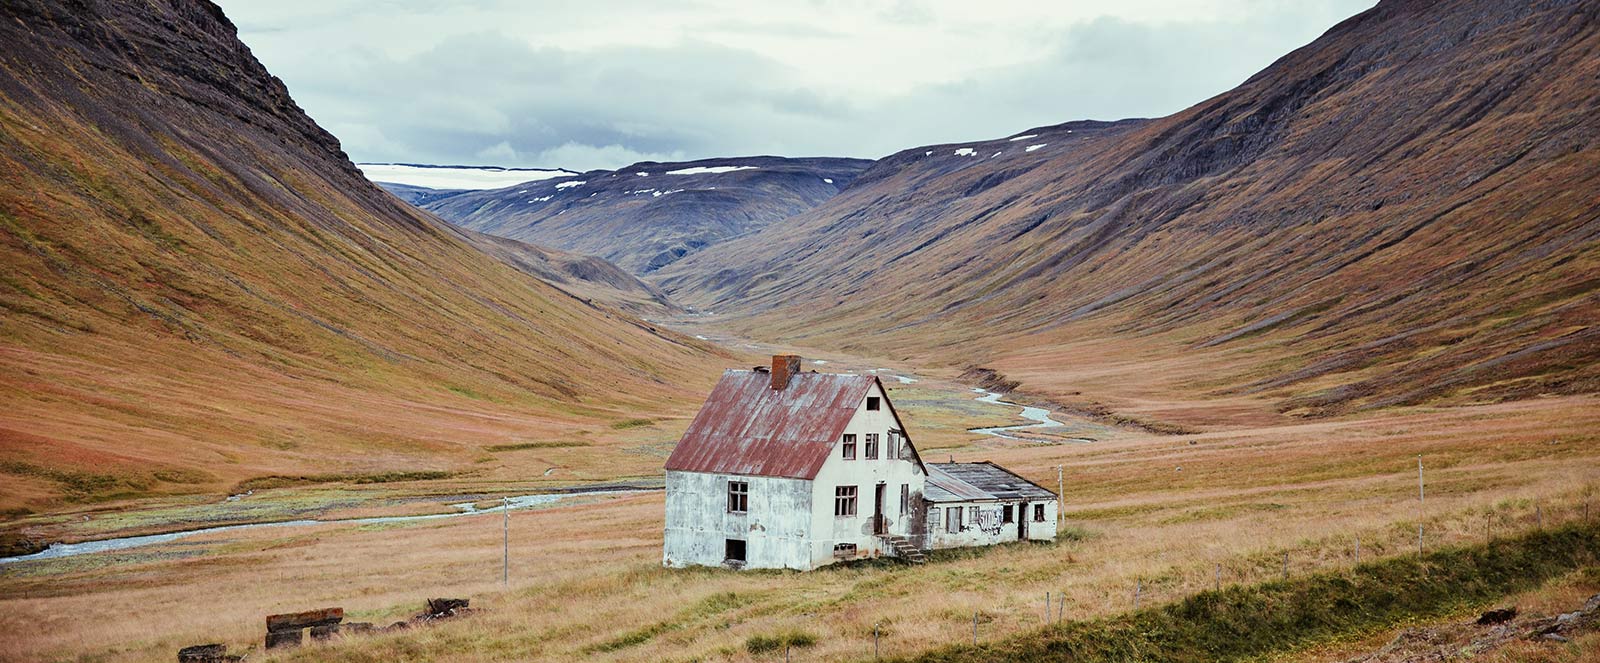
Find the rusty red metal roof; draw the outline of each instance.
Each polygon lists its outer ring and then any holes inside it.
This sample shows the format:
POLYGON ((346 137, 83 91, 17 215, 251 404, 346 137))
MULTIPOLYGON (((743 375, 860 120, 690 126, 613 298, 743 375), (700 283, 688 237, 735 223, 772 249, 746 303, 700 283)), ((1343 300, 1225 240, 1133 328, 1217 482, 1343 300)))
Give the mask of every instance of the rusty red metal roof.
POLYGON ((814 479, 877 377, 843 374, 801 373, 794 375, 784 390, 772 390, 770 373, 728 369, 709 396, 666 462, 666 470, 814 479))

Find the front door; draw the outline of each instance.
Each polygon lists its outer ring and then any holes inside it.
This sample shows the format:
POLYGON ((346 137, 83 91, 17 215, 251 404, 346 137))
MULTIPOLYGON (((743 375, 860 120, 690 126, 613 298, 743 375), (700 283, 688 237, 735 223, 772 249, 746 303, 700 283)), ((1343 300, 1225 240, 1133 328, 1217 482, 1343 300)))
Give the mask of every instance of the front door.
POLYGON ((882 534, 886 533, 886 529, 884 517, 885 495, 886 485, 882 483, 878 483, 875 489, 875 495, 873 523, 873 534, 882 534))
POLYGON ((1018 504, 1017 522, 1018 524, 1019 540, 1027 540, 1028 506, 1026 501, 1018 504))

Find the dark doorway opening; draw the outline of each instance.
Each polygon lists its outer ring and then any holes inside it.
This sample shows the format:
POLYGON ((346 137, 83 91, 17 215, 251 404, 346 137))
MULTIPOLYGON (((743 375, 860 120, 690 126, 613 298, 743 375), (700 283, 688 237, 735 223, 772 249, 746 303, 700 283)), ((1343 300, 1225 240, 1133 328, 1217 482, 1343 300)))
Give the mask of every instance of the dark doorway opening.
POLYGON ((735 539, 725 539, 725 561, 736 562, 746 562, 746 541, 735 539))
POLYGON ((875 499, 873 529, 874 534, 882 534, 886 533, 886 527, 884 515, 886 484, 880 483, 875 486, 875 499))

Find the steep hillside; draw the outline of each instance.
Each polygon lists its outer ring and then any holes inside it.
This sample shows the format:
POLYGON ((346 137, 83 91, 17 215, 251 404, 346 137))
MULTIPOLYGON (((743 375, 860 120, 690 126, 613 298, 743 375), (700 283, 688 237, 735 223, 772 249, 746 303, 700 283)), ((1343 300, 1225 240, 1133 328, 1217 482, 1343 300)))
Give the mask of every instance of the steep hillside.
MULTIPOLYGON (((482 445, 551 435, 648 413, 683 409, 712 379, 704 346, 591 305, 474 248, 479 239, 402 203, 369 183, 327 134, 299 110, 280 83, 255 60, 217 7, 204 1, 162 0, 146 3, 7 1, 0 14, 0 255, 0 509, 14 514, 56 503, 225 488, 242 478, 276 472, 469 471, 482 445)), ((522 248, 493 242, 511 263, 522 248)))
POLYGON ((1592 2, 1388 1, 1341 24, 1230 91, 1167 118, 1111 124, 1076 123, 1024 132, 1015 138, 912 149, 880 161, 842 195, 780 226, 708 249, 663 269, 655 278, 680 302, 738 314, 737 325, 760 336, 911 355, 951 364, 990 363, 1033 389, 1066 400, 1085 384, 1134 404, 1146 393, 1267 396, 1284 412, 1315 414, 1434 401, 1465 402, 1600 390, 1600 94, 1600 6, 1592 2))
POLYGON ((502 189, 461 194, 426 203, 424 208, 469 229, 603 258, 636 274, 647 274, 703 248, 768 226, 772 223, 815 207, 849 185, 872 162, 860 159, 747 157, 678 163, 644 162, 614 171, 593 171, 567 178, 529 182, 502 189))
POLYGON ((524 272, 534 276, 591 305, 599 305, 641 316, 659 316, 682 312, 662 291, 603 259, 541 247, 523 242, 465 230, 478 249, 524 272))

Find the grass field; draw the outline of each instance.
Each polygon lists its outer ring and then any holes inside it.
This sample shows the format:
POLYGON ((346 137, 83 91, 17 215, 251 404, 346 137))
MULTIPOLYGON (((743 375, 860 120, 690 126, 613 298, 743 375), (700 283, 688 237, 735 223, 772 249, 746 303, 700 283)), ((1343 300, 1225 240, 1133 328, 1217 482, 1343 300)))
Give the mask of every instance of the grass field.
MULTIPOLYGON (((770 660, 791 642, 798 661, 870 657, 875 626, 884 656, 908 656, 970 640, 975 612, 982 642, 998 642, 1041 627, 1046 591, 1067 620, 1095 620, 1129 611, 1137 585, 1142 606, 1174 602, 1221 584, 1253 584, 1282 577, 1286 553, 1291 578, 1351 567, 1359 535, 1363 561, 1415 555, 1417 524, 1424 525, 1426 551, 1504 536, 1581 521, 1600 483, 1600 405, 1594 397, 1560 397, 1464 408, 1392 410, 1375 416, 1305 421, 1282 417, 1269 425, 1213 426, 1208 432, 1178 436, 1108 428, 1096 443, 1047 445, 972 436, 964 428, 1015 422, 1014 410, 972 404, 969 386, 923 375, 915 384, 889 384, 919 444, 960 460, 993 459, 1053 488, 1058 464, 1066 477, 1065 533, 1060 541, 942 554, 922 568, 884 561, 807 573, 664 569, 659 566, 663 499, 658 491, 588 499, 511 513, 509 587, 500 586, 501 515, 367 526, 334 525, 227 532, 123 551, 0 567, 0 660, 167 660, 183 645, 217 641, 258 648, 264 614, 339 605, 355 620, 387 623, 418 611, 428 596, 469 596, 484 612, 456 623, 252 658, 256 660, 382 660, 432 658, 459 660, 770 660), (1427 464, 1427 501, 1417 502, 1416 457, 1427 464)), ((653 476, 683 421, 620 422, 582 437, 589 446, 527 446, 493 452, 502 469, 488 475, 402 483, 314 483, 262 490, 233 506, 324 515, 429 512, 449 493, 487 496, 605 478, 653 476), (594 455, 581 476, 542 476, 547 454, 594 455)), ((202 504, 165 503, 82 519, 60 518, 59 531, 71 535, 158 527, 213 511, 202 504)), ((835 360, 828 370, 862 367, 835 360)))

